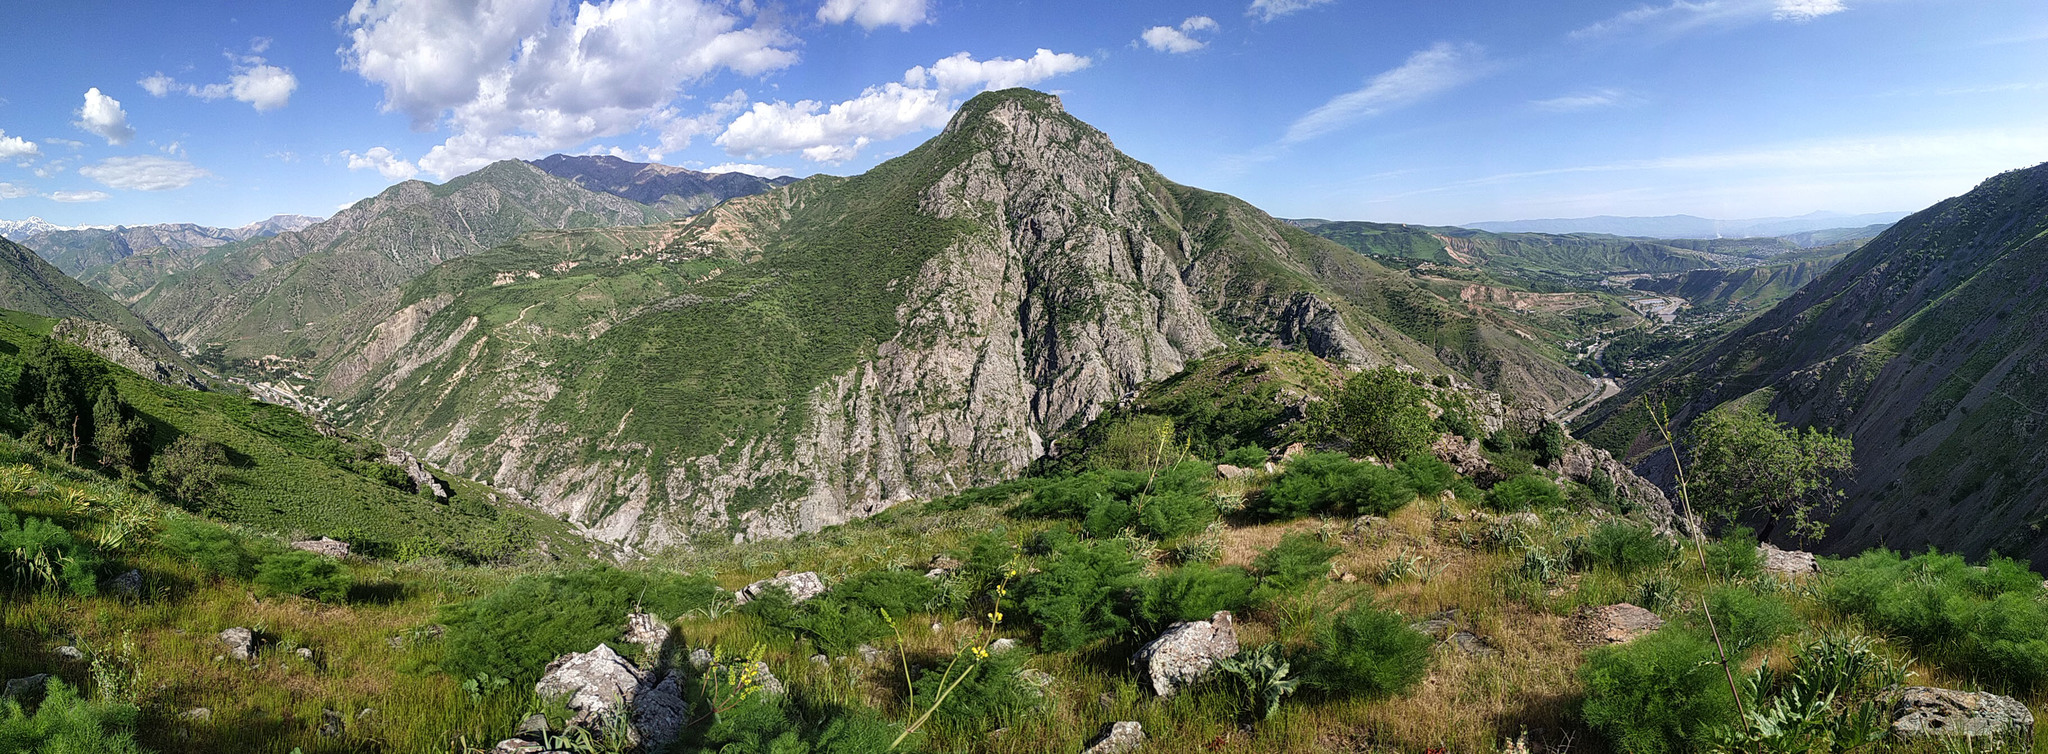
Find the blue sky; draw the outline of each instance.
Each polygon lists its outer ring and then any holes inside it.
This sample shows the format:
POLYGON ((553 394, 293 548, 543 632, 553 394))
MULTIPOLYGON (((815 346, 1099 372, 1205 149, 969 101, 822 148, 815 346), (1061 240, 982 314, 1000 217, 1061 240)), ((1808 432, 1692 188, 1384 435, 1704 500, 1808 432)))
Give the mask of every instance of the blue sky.
POLYGON ((1070 112, 1107 131, 1124 150, 1183 183, 1236 194, 1280 216, 1437 223, 1557 216, 1691 214, 1726 218, 1918 209, 2001 171, 2048 161, 2048 5, 2036 0, 1246 0, 1158 3, 919 0, 361 0, 354 2, 94 2, 19 4, 0 33, 0 220, 37 216, 65 225, 185 221, 234 226, 278 213, 325 214, 409 176, 438 182, 496 159, 597 151, 685 166, 790 173, 856 173, 927 140, 958 103, 989 86, 1026 85, 1061 93, 1070 112))

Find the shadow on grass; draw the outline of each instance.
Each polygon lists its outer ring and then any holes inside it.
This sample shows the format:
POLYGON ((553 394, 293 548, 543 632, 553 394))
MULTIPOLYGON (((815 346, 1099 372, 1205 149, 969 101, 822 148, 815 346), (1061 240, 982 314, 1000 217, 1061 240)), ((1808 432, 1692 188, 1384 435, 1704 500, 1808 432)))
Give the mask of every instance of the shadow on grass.
POLYGON ((355 583, 350 586, 345 601, 350 604, 389 605, 404 600, 409 592, 404 584, 393 581, 378 581, 380 582, 355 583))

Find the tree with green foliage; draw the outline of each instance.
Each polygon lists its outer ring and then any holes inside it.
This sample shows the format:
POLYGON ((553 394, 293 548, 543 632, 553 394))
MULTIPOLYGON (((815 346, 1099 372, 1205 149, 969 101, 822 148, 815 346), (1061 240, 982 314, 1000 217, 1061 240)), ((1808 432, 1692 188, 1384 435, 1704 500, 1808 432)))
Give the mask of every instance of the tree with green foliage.
POLYGON ((33 341, 22 353, 22 369, 15 386, 15 402, 30 422, 27 439, 54 450, 61 450, 71 462, 77 462, 77 451, 91 441, 92 425, 90 396, 95 395, 102 376, 88 360, 47 338, 33 341))
POLYGON ((1413 383, 1408 376, 1389 366, 1361 372, 1347 380, 1335 403, 1332 425, 1338 435, 1351 442, 1356 452, 1386 459, 1402 459, 1419 452, 1426 452, 1435 438, 1433 422, 1426 404, 1430 392, 1413 383))
POLYGON ((224 450, 216 443, 189 434, 179 437, 157 457, 151 471, 151 480, 157 487, 193 509, 206 509, 216 502, 227 470, 228 459, 224 450))
POLYGON ((92 408, 93 446, 102 466, 124 477, 131 477, 140 472, 146 463, 148 450, 145 441, 147 426, 130 405, 110 386, 102 386, 92 408))
POLYGON ((1692 459, 1688 469, 1695 510, 1727 522, 1752 514, 1765 520, 1757 536, 1766 542, 1781 524, 1797 538, 1813 542, 1826 534, 1826 517, 1844 496, 1839 485, 1853 470, 1851 439, 1809 427, 1803 430, 1789 427, 1754 406, 1726 406, 1709 412, 1695 421, 1690 430, 1692 459))

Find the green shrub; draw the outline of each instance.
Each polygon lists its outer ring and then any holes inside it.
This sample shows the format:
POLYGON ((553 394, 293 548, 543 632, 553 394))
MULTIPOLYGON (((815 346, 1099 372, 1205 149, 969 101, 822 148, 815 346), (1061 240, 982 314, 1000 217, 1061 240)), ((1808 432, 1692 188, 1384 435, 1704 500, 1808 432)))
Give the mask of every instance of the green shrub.
POLYGON ((346 596, 350 582, 350 576, 335 559, 303 551, 294 550, 265 557, 258 566, 255 582, 272 593, 299 596, 327 602, 338 602, 346 596))
POLYGON ((1677 555, 1677 549, 1672 543, 1643 526, 1619 519, 1609 519, 1596 528, 1577 551, 1582 562, 1589 566, 1604 568, 1625 575, 1663 565, 1677 555))
POLYGON ((1745 526, 1734 526, 1723 532, 1719 539, 1704 547, 1708 573, 1722 580, 1732 580, 1753 578, 1762 574, 1762 558, 1754 531, 1745 526))
POLYGON ((1198 461, 1185 461, 1151 472, 1096 470, 1043 483, 1032 496, 1012 509, 1013 516, 1078 520, 1091 536, 1103 539, 1114 537, 1129 529, 1157 539, 1167 539, 1198 531, 1216 518, 1217 509, 1207 496, 1216 468, 1198 461))
POLYGON ((1348 379, 1335 401, 1333 423, 1335 429, 1361 453, 1385 459, 1396 459, 1426 451, 1435 437, 1433 421, 1425 404, 1429 397, 1428 391, 1414 384, 1407 375, 1388 367, 1361 372, 1348 379))
POLYGON ((1278 710, 1284 698, 1297 690, 1303 679, 1292 674, 1292 668, 1278 644, 1268 643, 1254 649, 1242 650, 1236 655, 1218 659, 1214 666, 1223 684, 1236 697, 1241 717, 1254 717, 1261 720, 1270 719, 1278 710))
POLYGON ((1307 453, 1293 459, 1282 474, 1259 496, 1247 506, 1252 512, 1270 520, 1286 520, 1319 513, 1341 510, 1356 514, 1389 515, 1411 502, 1416 494, 1407 475, 1369 463, 1353 462, 1339 453, 1307 453))
POLYGON ((1139 617, 1148 629, 1157 630, 1176 622, 1206 620, 1219 610, 1242 611, 1252 604, 1255 580, 1242 568, 1195 564, 1180 568, 1144 583, 1138 610, 1139 617))
POLYGON ((150 473, 153 484, 160 490, 195 510, 207 509, 218 503, 223 496, 221 488, 227 476, 229 460, 224 449, 219 444, 191 435, 181 435, 153 460, 150 473))
POLYGON ((1023 720, 1025 715, 1041 706, 1042 695, 1019 675, 1030 655, 1019 648, 990 654, 976 665, 973 654, 965 654, 948 663, 941 663, 919 674, 913 699, 913 709, 928 710, 949 685, 953 688, 933 714, 933 722, 950 729, 977 733, 999 727, 1007 727, 1023 720))
POLYGON ((1689 632, 1667 627, 1622 645, 1591 651, 1578 672, 1587 694, 1581 712, 1588 726, 1605 738, 1616 751, 1626 754, 1663 754, 1703 749, 1714 729, 1735 722, 1735 708, 1713 645, 1689 632))
POLYGON ((157 539, 160 546, 180 559, 195 565, 216 578, 245 579, 253 577, 258 559, 238 537, 222 527, 195 518, 175 517, 167 520, 157 539))
POLYGON ((1500 482, 1486 493, 1485 506, 1497 512, 1508 513, 1564 506, 1565 499, 1561 491, 1547 478, 1533 474, 1520 476, 1500 482))
POLYGON ((931 602, 938 596, 938 588, 933 580, 916 571, 897 569, 880 569, 862 573, 835 586, 827 593, 834 598, 865 607, 870 611, 887 610, 891 615, 900 616, 929 611, 931 602))
POLYGON ((1461 487, 1469 486, 1469 482, 1459 475, 1455 468, 1430 453, 1418 453, 1409 455, 1396 468, 1406 476, 1415 494, 1424 497, 1434 497, 1446 490, 1458 491, 1461 487))
MULTIPOLYGON (((890 633, 888 624, 877 609, 827 593, 807 601, 800 606, 780 616, 783 622, 770 624, 790 629, 809 636, 820 650, 834 654, 848 654, 862 644, 890 633)), ((758 609, 748 612, 754 606, 751 602, 741 610, 767 621, 775 618, 758 609)), ((891 619, 900 619, 908 613, 891 611, 891 619)), ((787 596, 783 592, 781 600, 786 602, 787 596)))
POLYGON ((52 679, 46 684, 44 697, 33 716, 14 700, 0 701, 0 751, 36 754, 142 754, 143 750, 132 737, 139 710, 130 704, 90 701, 80 697, 72 687, 60 680, 52 679))
POLYGON ((1790 673, 1776 671, 1768 664, 1760 665, 1742 681, 1747 719, 1744 724, 1720 728, 1713 744, 1716 751, 1745 752, 1850 752, 1882 741, 1889 732, 1894 691, 1907 680, 1906 668, 1872 649, 1871 641, 1861 636, 1828 636, 1808 643, 1793 655, 1790 673))
POLYGON ((100 562, 98 555, 64 528, 46 519, 35 517, 16 518, 12 513, 0 509, 0 569, 16 587, 29 590, 60 589, 81 596, 97 594, 97 571, 100 562))
MULTIPOLYGON (((684 729, 685 738, 673 751, 707 754, 886 754, 901 729, 865 708, 828 707, 811 718, 801 714, 801 708, 783 696, 757 693, 706 723, 684 729)), ((913 745, 907 745, 893 751, 917 751, 913 745)))
POLYGON ((1259 468, 1269 459, 1269 454, 1266 449, 1255 446, 1242 446, 1225 453, 1219 463, 1246 468, 1259 468))
POLYGON ((1215 503, 1207 497, 1183 492, 1165 492, 1157 494, 1140 495, 1135 502, 1138 507, 1138 530, 1143 534, 1162 541, 1176 538, 1201 531, 1218 518, 1219 511, 1215 503))
POLYGON ((1905 640, 1930 659, 1990 682, 2022 691, 2048 686, 2048 607, 2037 598, 2040 589, 2038 577, 2016 562, 1995 558, 1981 571, 1971 568, 1959 557, 1929 552, 1906 560, 1891 551, 1873 550, 1848 560, 1826 562, 1822 568, 1831 576, 1824 582, 1823 601, 1838 612, 1862 617, 1867 625, 1905 640))
POLYGON ((608 566, 553 574, 520 576, 490 594, 445 609, 440 621, 447 626, 444 670, 461 679, 482 674, 524 684, 535 682, 548 662, 567 652, 587 652, 602 641, 629 655, 635 650, 619 643, 627 613, 637 605, 643 610, 669 619, 710 604, 719 590, 708 578, 673 573, 622 571, 608 566))
POLYGON ((1283 536, 1280 542, 1254 559, 1251 572, 1258 578, 1260 591, 1271 593, 1292 592, 1327 579, 1330 569, 1330 561, 1342 548, 1326 544, 1311 533, 1297 532, 1283 536))
POLYGON ((1618 505, 1622 500, 1618 486, 1610 475, 1603 469, 1596 469, 1587 477, 1586 485, 1595 500, 1602 505, 1611 506, 1618 505))
POLYGON ((1024 579, 1020 593, 1022 609, 1040 629, 1040 647, 1047 651, 1067 651, 1119 634, 1129 629, 1125 592, 1140 583, 1141 566, 1121 541, 1080 542, 1063 548, 1038 572, 1024 579))
MULTIPOLYGON (((1799 630, 1802 624, 1785 602, 1773 596, 1760 595, 1742 587, 1724 587, 1709 593, 1707 601, 1724 645, 1732 652, 1745 655, 1751 650, 1765 646, 1776 639, 1799 630)), ((1697 632, 1705 632, 1704 616, 1697 616, 1697 632)))
POLYGON ((1431 637, 1408 627, 1409 621, 1398 613, 1375 608, 1368 604, 1361 603, 1337 614, 1317 629, 1313 642, 1311 676, 1318 687, 1331 694, 1381 698, 1399 694, 1420 681, 1426 673, 1434 643, 1431 637))

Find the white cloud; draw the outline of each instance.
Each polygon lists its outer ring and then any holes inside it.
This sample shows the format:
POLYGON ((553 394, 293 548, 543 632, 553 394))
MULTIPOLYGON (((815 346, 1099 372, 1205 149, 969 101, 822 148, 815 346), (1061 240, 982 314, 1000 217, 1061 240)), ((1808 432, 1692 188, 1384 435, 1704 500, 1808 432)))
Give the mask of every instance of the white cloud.
POLYGON ((1031 58, 976 61, 968 53, 959 53, 928 66, 917 66, 905 72, 904 80, 867 88, 857 98, 830 105, 817 101, 757 103, 736 118, 714 142, 731 155, 753 157, 797 152, 813 162, 838 163, 851 159, 872 142, 944 126, 956 108, 955 96, 980 91, 1031 85, 1048 78, 1086 68, 1092 62, 1086 57, 1040 49, 1031 58))
POLYGON ((47 198, 57 202, 70 203, 99 202, 112 198, 109 194, 95 190, 85 191, 58 191, 48 194, 47 198))
POLYGON ((33 195, 33 191, 27 188, 14 184, 4 182, 0 182, 0 200, 21 198, 33 195))
MULTIPOLYGON (((229 82, 209 84, 202 86, 179 82, 159 71, 138 81, 138 85, 154 97, 165 97, 172 93, 182 93, 209 101, 230 98, 250 104, 258 111, 267 111, 285 107, 298 85, 296 77, 287 69, 268 64, 264 58, 255 56, 238 56, 231 53, 227 56, 234 63, 229 82)), ((268 47, 268 41, 260 39, 259 52, 268 47)))
POLYGON ((1632 98, 1620 89, 1602 88, 1549 99, 1531 101, 1531 105, 1538 109, 1554 112, 1569 112, 1617 106, 1628 103, 1632 98))
POLYGON ((85 145, 81 142, 73 140, 53 137, 44 139, 44 143, 59 146, 64 146, 75 150, 81 148, 85 145))
POLYGON ((716 134, 738 113, 747 107, 750 98, 744 90, 736 90, 717 102, 711 104, 706 111, 693 116, 683 116, 672 107, 654 116, 653 120, 662 124, 658 127, 658 146, 645 152, 644 158, 658 163, 666 153, 681 151, 686 148, 698 137, 716 134))
POLYGON ((1414 103, 1434 94, 1463 85, 1485 74, 1490 66, 1481 47, 1474 44, 1439 43, 1429 48, 1413 54, 1403 65, 1375 76, 1362 88, 1336 97, 1297 119, 1289 128, 1282 141, 1289 144, 1302 142, 1328 133, 1361 119, 1414 103))
MULTIPOLYGON (((346 67, 385 88, 384 110, 406 114, 418 130, 447 126, 454 134, 419 160, 420 169, 446 177, 471 170, 498 159, 536 156, 645 127, 661 130, 679 117, 672 104, 685 87, 723 69, 752 76, 795 64, 794 39, 768 24, 745 25, 754 3, 729 4, 707 0, 599 0, 565 8, 554 0, 357 0, 342 22, 349 41, 343 52, 346 67)), ((683 125, 682 132, 708 132, 683 125)))
POLYGON ((1189 53, 1206 47, 1207 42, 1196 38, 1196 33, 1213 32, 1219 28, 1218 22, 1206 16, 1194 16, 1185 20, 1177 27, 1157 26, 1146 29, 1141 35, 1142 41, 1153 50, 1171 53, 1189 53))
POLYGON ((1571 32, 1568 36, 1575 41, 1627 34, 1648 35, 1673 35, 1706 28, 1725 28, 1766 20, 1802 22, 1848 10, 1844 0, 1674 0, 1666 5, 1643 5, 1571 32))
POLYGON ((729 162, 703 168, 699 171, 706 173, 742 173, 765 178, 776 178, 794 175, 794 171, 788 169, 749 163, 735 163, 729 162))
POLYGON ((98 163, 77 169, 79 174, 112 188, 147 191, 158 191, 182 188, 201 178, 211 176, 209 172, 188 162, 157 156, 125 156, 109 158, 98 163))
POLYGON ((930 21, 926 0, 826 0, 817 13, 817 19, 827 23, 845 23, 850 20, 869 30, 888 25, 894 25, 905 31, 916 25, 930 21))
POLYGON ((398 181, 409 180, 419 173, 419 169, 415 164, 398 157, 392 150, 378 145, 360 154, 344 150, 341 155, 347 159, 347 167, 351 170, 373 169, 388 179, 398 181))
POLYGON ((91 88, 85 93, 83 107, 75 113, 80 119, 73 124, 84 130, 102 137, 111 145, 124 145, 135 136, 135 130, 127 123, 127 117, 118 100, 103 94, 96 88, 91 88))
POLYGON ((1288 15, 1320 5, 1331 3, 1336 0, 1256 0, 1247 8, 1246 15, 1257 17, 1263 21, 1271 21, 1282 16, 1288 15))
POLYGON ((22 158, 31 158, 41 156, 40 147, 34 142, 18 137, 7 137, 4 130, 0 130, 0 160, 22 158))

